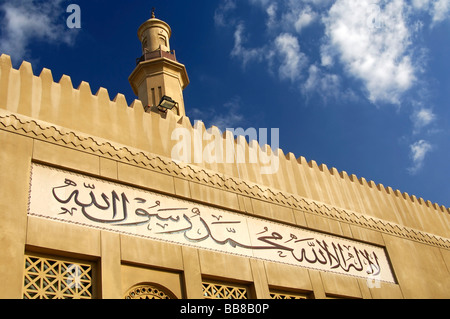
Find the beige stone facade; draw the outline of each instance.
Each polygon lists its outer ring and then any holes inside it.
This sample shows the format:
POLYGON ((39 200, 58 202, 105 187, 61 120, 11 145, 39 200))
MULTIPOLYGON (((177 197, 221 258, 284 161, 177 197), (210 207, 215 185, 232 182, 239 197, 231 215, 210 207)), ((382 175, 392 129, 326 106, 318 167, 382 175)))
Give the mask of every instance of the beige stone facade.
MULTIPOLYGON (((260 174, 262 163, 239 163, 178 162, 171 158, 176 142, 170 137, 176 127, 203 134, 207 130, 200 124, 194 127, 185 115, 174 112, 160 113, 148 108, 137 99, 129 106, 122 94, 111 99, 104 87, 93 94, 88 83, 82 82, 78 88, 73 87, 70 77, 64 75, 57 83, 49 69, 43 69, 39 76, 34 75, 31 64, 24 61, 19 69, 13 69, 9 55, 0 57, 0 217, 0 240, 3 248, 0 252, 0 298, 68 297, 73 298, 243 298, 450 298, 450 209, 346 173, 278 150, 279 169, 276 174, 260 174), (256 220, 261 225, 268 223, 276 230, 257 239, 272 247, 270 256, 262 254, 253 241, 252 248, 244 247, 241 236, 235 240, 249 255, 234 252, 231 239, 218 247, 203 245, 199 227, 197 237, 181 228, 162 234, 189 239, 185 241, 141 236, 135 229, 114 228, 117 220, 101 220, 98 225, 69 220, 75 216, 93 217, 94 194, 89 204, 83 204, 90 197, 78 198, 78 206, 67 206, 82 190, 59 196, 60 202, 52 202, 58 189, 70 185, 51 171, 78 177, 87 191, 95 185, 110 185, 143 194, 129 199, 143 204, 147 195, 181 201, 183 205, 170 208, 183 209, 184 205, 197 205, 226 216, 256 220), (301 231, 332 237, 340 246, 363 245, 383 250, 393 281, 362 275, 333 271, 345 261, 318 244, 326 242, 316 239, 316 257, 328 262, 330 267, 318 269, 315 265, 288 263, 278 259, 295 252, 285 244, 301 231), (281 233, 289 228, 292 238, 281 233), (46 180, 50 188, 45 194, 46 180), (37 175, 35 167, 43 168, 37 175)), ((258 147, 224 134, 221 138, 246 152, 258 147)), ((154 214, 163 229, 180 219, 154 214)), ((97 207, 111 207, 111 197, 105 198, 102 206, 97 196, 97 207)), ((164 64, 177 63, 185 71, 184 66, 165 57, 158 57, 164 64)), ((202 223, 209 227, 211 239, 213 220, 207 221, 206 216, 202 223)), ((196 214, 182 216, 192 224, 196 214)), ((261 233, 248 227, 251 236, 261 233)), ((125 204, 124 196, 113 203, 125 204)), ((141 211, 140 217, 151 217, 141 211)))

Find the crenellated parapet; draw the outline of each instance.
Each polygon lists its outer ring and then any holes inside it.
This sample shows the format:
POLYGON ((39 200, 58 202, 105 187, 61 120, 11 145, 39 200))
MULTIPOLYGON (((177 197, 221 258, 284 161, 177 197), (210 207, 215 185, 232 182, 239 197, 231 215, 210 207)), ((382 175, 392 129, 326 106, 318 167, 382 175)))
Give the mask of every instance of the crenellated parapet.
POLYGON ((237 138, 229 132, 222 132, 216 127, 206 128, 201 121, 193 125, 188 117, 169 112, 165 114, 146 112, 138 99, 128 105, 124 95, 118 93, 112 100, 106 88, 100 88, 93 94, 90 85, 84 81, 75 89, 70 76, 63 75, 56 83, 51 71, 44 68, 38 76, 34 76, 31 63, 23 62, 19 69, 13 69, 9 55, 1 55, 0 60, 0 129, 21 132, 43 139, 52 139, 69 147, 79 148, 107 157, 193 181, 213 187, 237 193, 241 195, 270 202, 282 207, 288 207, 351 223, 363 224, 370 229, 388 231, 414 237, 438 236, 447 237, 450 232, 449 208, 431 202, 344 172, 289 153, 285 153, 280 149, 273 151, 269 145, 260 145, 255 139, 248 143, 244 137, 237 138), (278 167, 274 174, 261 174, 262 170, 269 164, 263 158, 276 160, 278 167), (174 147, 186 146, 188 151, 184 162, 174 158, 174 147), (224 154, 224 161, 211 161, 206 157, 198 158, 199 154, 216 154, 220 149, 224 154), (186 137, 185 144, 180 143, 181 139, 172 134, 177 130, 186 137), (233 155, 226 161, 226 147, 234 151, 233 155), (258 154, 256 163, 249 161, 254 154, 258 154), (238 160, 236 154, 241 154, 242 160, 238 160))

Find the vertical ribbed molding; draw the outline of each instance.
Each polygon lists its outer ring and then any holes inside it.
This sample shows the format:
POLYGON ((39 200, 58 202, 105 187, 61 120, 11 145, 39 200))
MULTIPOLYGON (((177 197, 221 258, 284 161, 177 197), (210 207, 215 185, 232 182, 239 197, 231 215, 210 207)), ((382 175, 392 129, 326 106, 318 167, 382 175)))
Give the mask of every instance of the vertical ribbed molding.
POLYGON ((366 208, 366 213, 370 216, 377 217, 378 208, 376 203, 373 198, 370 187, 369 183, 367 181, 364 177, 358 178, 358 182, 361 194, 364 199, 364 203, 366 208))
POLYGON ((203 167, 203 153, 204 145, 203 136, 206 130, 205 127, 204 123, 201 121, 195 121, 192 132, 191 141, 191 163, 192 163, 196 166, 203 167))
POLYGON ((441 208, 438 212, 439 217, 438 218, 443 229, 443 233, 441 236, 449 238, 448 237, 450 236, 448 235, 450 232, 450 208, 446 208, 446 207, 442 205, 440 208, 441 208))
POLYGON ((306 158, 300 155, 292 165, 294 165, 294 171, 296 175, 297 178, 300 177, 298 180, 299 183, 297 187, 299 190, 299 195, 304 197, 307 198, 313 198, 312 187, 310 183, 309 179, 306 173, 309 169, 306 158))
POLYGON ((181 117, 174 112, 168 111, 165 115, 165 119, 161 119, 160 127, 160 131, 163 132, 163 136, 161 141, 163 149, 163 153, 167 158, 171 158, 171 155, 172 149, 176 143, 176 141, 171 140, 171 135, 174 130, 178 127, 177 123, 180 118, 181 117))
POLYGON ((381 219, 387 219, 389 215, 398 215, 397 209, 392 205, 391 201, 392 199, 390 198, 391 196, 388 192, 387 188, 382 184, 377 184, 377 189, 379 190, 379 194, 381 210, 380 212, 381 214, 381 219))
POLYGON ((153 115, 145 113, 141 100, 134 99, 130 106, 122 110, 117 110, 118 114, 120 114, 121 118, 118 123, 121 123, 122 129, 124 133, 121 138, 129 140, 125 144, 136 148, 147 149, 152 141, 159 137, 150 135, 157 133, 157 122, 155 125, 151 116, 143 116, 146 115, 153 115))
POLYGON ((2 108, 6 108, 7 104, 8 93, 10 84, 10 75, 12 68, 12 64, 10 56, 6 55, 7 54, 2 54, 0 57, 0 107, 2 108))
POLYGON ((285 157, 283 168, 285 176, 285 181, 289 184, 288 188, 292 194, 296 194, 302 196, 306 196, 301 194, 302 191, 299 186, 301 184, 301 180, 298 175, 298 170, 295 170, 296 158, 295 154, 291 152, 288 152, 285 157))
POLYGON ((279 194, 278 198, 280 199, 281 204, 286 205, 292 206, 291 194, 296 194, 297 190, 296 187, 295 182, 292 175, 290 163, 288 159, 288 153, 285 154, 281 148, 277 148, 278 166, 278 173, 274 174, 274 178, 277 179, 280 190, 282 190, 284 194, 279 194))
MULTIPOLYGON (((266 174, 262 174, 262 172, 267 170, 269 164, 262 164, 265 160, 264 157, 270 156, 271 152, 270 148, 267 144, 261 145, 258 141, 254 141, 252 147, 252 152, 254 148, 257 152, 257 164, 250 164, 250 163, 246 165, 247 172, 254 172, 254 176, 247 173, 247 180, 258 185, 262 192, 261 193, 265 199, 271 198, 271 194, 267 188, 272 186, 275 190, 277 185, 271 185, 272 180, 271 176, 266 174)), ((250 151, 250 145, 247 144, 244 138, 244 144, 250 151)), ((250 153, 248 153, 249 157, 248 160, 250 160, 250 153)), ((243 167, 242 163, 240 167, 243 167)))
POLYGON ((342 185, 346 192, 348 199, 348 205, 344 206, 353 211, 361 211, 362 209, 362 202, 359 197, 355 195, 355 191, 353 188, 353 183, 352 183, 350 178, 346 171, 342 171, 339 173, 339 177, 340 175, 342 181, 342 185))
POLYGON ((124 95, 118 92, 114 98, 111 103, 108 111, 107 118, 109 122, 109 128, 111 136, 119 136, 124 134, 124 128, 122 123, 127 121, 121 117, 126 114, 129 107, 124 95))
POLYGON ((82 81, 76 91, 76 103, 75 108, 78 113, 78 122, 82 123, 77 123, 78 129, 83 132, 89 132, 98 135, 99 125, 95 125, 95 121, 99 121, 100 117, 95 117, 94 102, 95 102, 89 83, 82 81))
MULTIPOLYGON (((415 216, 414 221, 417 226, 416 227, 417 229, 421 229, 426 231, 427 227, 425 225, 419 203, 417 197, 414 195, 410 195, 406 193, 403 194, 406 196, 405 200, 411 211, 414 215, 415 216)), ((432 218, 429 218, 432 225, 436 221, 437 215, 437 214, 433 216, 429 216, 432 218)), ((429 229, 433 229, 439 230, 440 226, 436 224, 431 227, 433 228, 427 228, 429 229)))
MULTIPOLYGON (((338 172, 335 168, 329 169, 323 164, 318 166, 316 162, 312 160, 307 163, 303 157, 298 160, 298 167, 301 168, 307 167, 303 174, 297 174, 296 181, 306 177, 306 184, 310 185, 304 192, 311 192, 305 196, 297 186, 297 193, 303 196, 314 199, 319 201, 355 211, 371 216, 425 231, 426 230, 434 229, 444 234, 449 221, 445 221, 445 214, 448 215, 449 209, 435 204, 427 205, 425 201, 407 193, 402 193, 398 190, 394 191, 391 187, 386 188, 381 184, 377 185, 372 181, 367 182, 366 178, 359 178, 355 175, 348 176, 346 172, 338 172)), ((287 159, 293 156, 288 154, 287 159)), ((295 169, 293 173, 295 176, 295 169)))
POLYGON ((428 214, 431 215, 438 216, 441 223, 445 228, 443 230, 443 234, 440 235, 444 237, 449 237, 450 225, 450 219, 448 214, 448 210, 443 206, 439 206, 439 205, 435 203, 433 204, 429 201, 427 201, 428 210, 428 214))
POLYGON ((225 149, 224 160, 226 164, 224 174, 228 176, 238 178, 239 174, 237 165, 235 165, 235 161, 236 143, 234 136, 234 135, 231 131, 227 130, 226 130, 222 133, 222 136, 224 140, 224 145, 225 149))
POLYGON ((97 91, 95 95, 97 104, 94 111, 96 115, 97 116, 101 116, 106 122, 111 123, 110 115, 113 111, 111 105, 112 104, 110 98, 108 90, 106 88, 100 87, 97 91))
POLYGON ((401 209, 402 209, 398 204, 398 196, 392 188, 392 187, 388 186, 387 188, 386 186, 386 191, 387 197, 389 201, 391 209, 386 214, 384 219, 387 220, 393 221, 400 224, 405 224, 407 220, 404 220, 403 215, 401 209))
POLYGON ((338 207, 348 207, 348 196, 347 196, 345 187, 343 187, 342 182, 342 180, 337 169, 333 167, 329 169, 329 176, 333 189, 333 196, 335 196, 335 200, 337 200, 339 204, 338 207))
MULTIPOLYGON (((111 102, 109 93, 106 88, 100 87, 97 91, 93 99, 94 104, 92 106, 93 110, 92 110, 94 118, 106 124, 103 125, 108 127, 109 134, 120 134, 120 131, 117 130, 117 122, 113 122, 118 120, 120 121, 118 117, 113 118, 114 114, 118 112, 118 110, 113 108, 113 102, 111 102)), ((96 136, 102 132, 96 131, 96 136)))
POLYGON ((438 216, 431 218, 427 218, 423 203, 424 203, 423 199, 420 198, 420 199, 413 195, 411 197, 411 201, 413 202, 414 206, 417 216, 418 223, 421 225, 422 229, 430 229, 433 227, 439 229, 439 233, 442 233, 442 226, 439 222, 437 223, 435 222, 439 220, 439 216, 438 216))
POLYGON ((295 182, 293 178, 292 169, 290 165, 288 157, 293 156, 288 154, 290 153, 284 154, 283 149, 278 149, 278 153, 279 165, 277 176, 278 182, 282 191, 293 194, 297 194, 297 190, 295 182))
POLYGON ((260 149, 259 142, 255 139, 251 140, 248 144, 247 141, 243 136, 237 136, 235 140, 235 156, 236 166, 239 171, 240 178, 249 182, 260 184, 262 184, 263 180, 261 176, 260 149))
POLYGON ((350 181, 349 185, 350 189, 351 187, 353 200, 357 201, 359 205, 359 210, 356 210, 359 212, 365 214, 367 214, 366 206, 365 204, 365 200, 360 187, 361 186, 357 176, 355 174, 351 174, 349 177, 349 181, 350 181))
POLYGON ((101 111, 106 110, 110 107, 110 99, 108 91, 106 88, 100 87, 95 95, 97 98, 97 103, 98 107, 101 111))
MULTIPOLYGON (((403 193, 404 202, 407 210, 412 217, 412 223, 410 227, 426 231, 426 228, 421 217, 421 216, 417 203, 417 199, 416 197, 412 195, 412 196, 407 193, 403 193)), ((436 219, 436 217, 434 216, 430 216, 430 220, 432 221, 436 219)), ((435 227, 431 228, 428 229, 439 229, 435 227)))
POLYGON ((32 113, 35 118, 39 117, 45 121, 52 118, 52 111, 58 112, 57 111, 53 102, 53 98, 57 91, 59 91, 59 85, 55 84, 51 70, 47 69, 48 68, 43 68, 39 76, 40 83, 41 89, 41 95, 39 103, 39 110, 32 109, 32 113), (48 107, 42 107, 46 105, 48 107))
POLYGON ((129 107, 128 106, 126 99, 124 95, 120 93, 118 93, 113 100, 114 103, 113 106, 121 109, 125 109, 129 107))
POLYGON ((46 120, 52 123, 57 123, 60 125, 67 127, 71 127, 73 119, 77 118, 77 111, 75 107, 74 98, 75 94, 71 78, 67 75, 63 74, 58 82, 59 86, 59 94, 56 95, 58 99, 54 105, 51 106, 55 109, 52 113, 55 116, 46 120))
POLYGON ((396 205, 394 204, 394 200, 388 189, 382 184, 377 184, 376 187, 377 193, 376 191, 375 201, 376 199, 378 204, 379 210, 376 216, 381 219, 386 220, 390 220, 398 222, 403 220, 396 205))
POLYGON ((421 198, 423 210, 426 217, 431 214, 435 215, 433 226, 437 227, 438 224, 440 227, 441 233, 438 235, 449 238, 450 228, 450 218, 449 212, 450 214, 450 209, 445 208, 444 206, 440 206, 436 211, 434 211, 434 207, 431 206, 433 205, 429 205, 422 199, 421 198))
POLYGON ((204 154, 208 163, 207 163, 206 167, 211 170, 222 173, 225 171, 226 161, 226 147, 225 149, 226 144, 221 131, 217 126, 212 126, 206 130, 206 144, 203 148, 204 154))
POLYGON ((305 170, 311 189, 312 195, 312 199, 322 202, 324 202, 324 198, 320 183, 318 177, 318 173, 320 173, 320 171, 316 161, 312 160, 310 160, 307 164, 307 169, 305 170))
POLYGON ((19 113, 28 116, 32 116, 31 112, 33 99, 32 100, 33 84, 33 79, 34 75, 31 63, 27 62, 28 61, 23 61, 19 69, 20 79, 20 92, 17 113, 19 113))
POLYGON ((339 207, 343 207, 344 202, 342 201, 342 197, 338 192, 336 188, 336 183, 331 173, 326 164, 322 164, 318 167, 321 172, 321 178, 324 185, 325 183, 325 188, 329 197, 329 203, 330 203, 335 206, 339 207))
MULTIPOLYGON (((32 70, 31 75, 31 102, 27 108, 29 108, 29 111, 32 117, 35 118, 39 116, 40 110, 42 105, 43 84, 41 79, 40 76, 34 76, 32 70)), ((42 74, 42 69, 41 72, 42 74)))
POLYGON ((318 165, 315 161, 314 163, 311 167, 314 169, 317 181, 320 186, 319 187, 321 191, 321 201, 325 203, 334 204, 335 204, 334 199, 331 192, 330 185, 329 181, 326 180, 326 176, 325 172, 329 171, 326 164, 322 164, 318 165))
POLYGON ((171 157, 172 161, 175 161, 176 166, 180 172, 181 176, 179 177, 186 177, 188 172, 187 164, 184 160, 185 157, 190 159, 189 153, 191 144, 190 146, 191 141, 189 137, 192 131, 192 126, 189 117, 185 116, 181 116, 177 121, 177 131, 171 133, 170 137, 173 141, 174 145, 171 151, 171 157), (172 151, 174 153, 172 156, 172 151))
POLYGON ((411 210, 408 204, 405 199, 410 195, 403 193, 399 190, 397 189, 395 190, 394 191, 394 201, 396 205, 398 208, 398 210, 402 217, 403 221, 403 225, 415 228, 416 224, 414 220, 415 216, 413 215, 411 210))
POLYGON ((379 197, 379 191, 375 182, 373 181, 369 181, 368 184, 368 188, 366 192, 369 197, 371 202, 372 202, 373 210, 372 212, 374 217, 378 218, 382 218, 382 210, 383 210, 381 201, 379 197))
MULTIPOLYGON (((257 178, 257 174, 252 178, 248 168, 246 167, 249 160, 249 149, 248 144, 244 136, 236 136, 235 151, 235 162, 238 169, 239 175, 240 180, 248 180, 255 183, 255 178, 257 178)), ((259 164, 254 165, 259 168, 259 164)))
MULTIPOLYGON (((281 173, 279 171, 275 173, 275 171, 280 169, 280 160, 279 153, 277 149, 273 150, 270 144, 260 145, 262 152, 260 155, 262 156, 259 161, 262 172, 266 173, 261 175, 264 185, 274 188, 276 191, 282 188, 280 181, 276 176, 281 173)), ((280 150, 282 155, 281 158, 284 158, 284 153, 280 150)))

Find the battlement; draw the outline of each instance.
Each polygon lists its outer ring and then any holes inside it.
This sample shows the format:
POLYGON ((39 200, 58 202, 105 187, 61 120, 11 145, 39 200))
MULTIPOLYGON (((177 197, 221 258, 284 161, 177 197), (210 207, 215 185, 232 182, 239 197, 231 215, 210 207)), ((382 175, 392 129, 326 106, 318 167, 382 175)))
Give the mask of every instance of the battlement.
POLYGON ((178 116, 172 112, 165 114, 145 111, 141 102, 135 99, 129 106, 124 95, 118 94, 111 100, 107 89, 100 87, 94 95, 88 82, 81 82, 78 88, 74 88, 71 78, 64 74, 59 81, 55 83, 51 70, 43 68, 39 76, 34 76, 31 63, 23 62, 19 69, 14 69, 9 56, 3 54, 0 58, 0 108, 10 112, 48 123, 57 129, 62 128, 98 138, 131 149, 158 155, 171 161, 173 149, 179 141, 172 139, 172 132, 178 128, 183 128, 192 133, 190 162, 186 165, 200 168, 205 170, 204 178, 208 180, 220 179, 224 180, 231 179, 238 185, 246 184, 250 188, 256 186, 264 192, 282 193, 286 199, 291 194, 350 211, 424 231, 432 232, 437 235, 447 237, 450 229, 450 222, 448 216, 450 209, 417 197, 347 173, 333 168, 329 168, 324 164, 319 165, 313 160, 308 161, 303 157, 297 157, 292 153, 285 153, 280 148, 274 153, 269 145, 260 145, 254 139, 249 143, 242 137, 235 138, 230 132, 221 132, 216 126, 206 129, 201 121, 193 125, 187 116, 178 116), (194 138, 203 135, 221 136, 224 145, 232 145, 234 149, 241 149, 246 159, 251 152, 260 151, 267 156, 276 156, 280 167, 275 174, 260 174, 266 163, 235 162, 199 162, 195 160, 194 138))

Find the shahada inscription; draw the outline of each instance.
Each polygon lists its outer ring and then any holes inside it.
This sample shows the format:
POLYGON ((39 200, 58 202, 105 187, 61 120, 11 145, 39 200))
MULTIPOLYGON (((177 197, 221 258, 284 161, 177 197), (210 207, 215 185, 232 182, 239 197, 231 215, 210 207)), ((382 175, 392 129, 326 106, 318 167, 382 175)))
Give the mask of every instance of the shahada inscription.
POLYGON ((30 186, 29 215, 137 236, 184 245, 299 266, 387 282, 395 282, 385 250, 380 247, 253 217, 232 212, 111 182, 33 163, 30 186))

